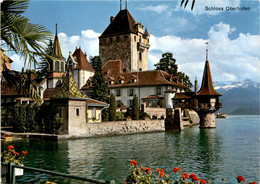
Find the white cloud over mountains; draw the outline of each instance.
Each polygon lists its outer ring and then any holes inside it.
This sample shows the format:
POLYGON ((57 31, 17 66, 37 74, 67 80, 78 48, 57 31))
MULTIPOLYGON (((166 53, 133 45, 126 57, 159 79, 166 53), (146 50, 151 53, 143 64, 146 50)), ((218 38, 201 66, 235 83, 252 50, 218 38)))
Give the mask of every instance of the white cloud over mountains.
MULTIPOLYGON (((259 81, 259 62, 260 56, 258 52, 260 49, 259 42, 260 44, 260 36, 240 33, 238 37, 232 40, 230 36, 235 29, 224 23, 221 22, 211 27, 208 33, 208 40, 200 39, 187 39, 170 35, 158 37, 151 35, 150 39, 149 62, 149 69, 154 69, 154 65, 160 60, 162 52, 172 52, 176 60, 179 67, 179 71, 185 72, 193 81, 196 76, 200 81, 203 73, 206 54, 206 47, 205 43, 209 40, 209 58, 213 80, 216 81, 233 81, 246 79, 248 78, 255 81, 259 81)), ((69 36, 64 33, 58 34, 63 56, 67 58, 70 51, 74 52, 76 47, 81 46, 82 51, 87 53, 88 57, 98 55, 98 37, 100 34, 92 30, 83 30, 80 35, 69 36)), ((17 55, 14 55, 10 57, 16 61, 20 59, 17 55)), ((22 66, 24 62, 20 62, 22 66)))

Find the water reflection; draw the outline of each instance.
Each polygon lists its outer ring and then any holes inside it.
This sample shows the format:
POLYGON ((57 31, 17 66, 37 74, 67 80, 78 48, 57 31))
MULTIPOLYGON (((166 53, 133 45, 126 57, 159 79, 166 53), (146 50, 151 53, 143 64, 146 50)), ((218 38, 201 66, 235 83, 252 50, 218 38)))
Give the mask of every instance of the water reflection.
MULTIPOLYGON (((127 176, 129 170, 128 161, 132 159, 136 160, 144 166, 149 167, 153 170, 158 167, 164 168, 170 175, 173 167, 181 167, 182 171, 190 173, 194 171, 200 178, 209 179, 213 182, 221 183, 221 177, 227 177, 227 183, 236 183, 235 177, 242 174, 248 181, 259 181, 259 118, 239 117, 234 116, 225 121, 216 121, 217 129, 199 129, 197 126, 189 128, 185 128, 181 133, 177 132, 173 132, 129 135, 73 140, 68 140, 56 142, 38 141, 33 140, 27 141, 16 141, 12 143, 19 151, 27 149, 29 153, 26 158, 25 165, 35 167, 57 171, 70 174, 106 180, 114 180, 118 183, 122 183, 123 179, 127 176)), ((71 183, 71 180, 63 180, 47 175, 34 174, 26 172, 25 176, 17 178, 19 183, 25 182, 43 182, 42 178, 59 183, 71 183)), ((2 142, 2 150, 7 144, 2 142)), ((75 180, 74 183, 80 183, 75 180)))

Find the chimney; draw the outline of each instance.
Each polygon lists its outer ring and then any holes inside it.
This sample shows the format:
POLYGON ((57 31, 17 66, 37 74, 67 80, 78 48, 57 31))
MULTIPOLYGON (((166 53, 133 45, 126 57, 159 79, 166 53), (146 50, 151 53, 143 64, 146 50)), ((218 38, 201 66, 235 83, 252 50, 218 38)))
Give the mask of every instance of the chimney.
POLYGON ((114 19, 114 17, 112 15, 110 18, 110 22, 111 24, 114 19))

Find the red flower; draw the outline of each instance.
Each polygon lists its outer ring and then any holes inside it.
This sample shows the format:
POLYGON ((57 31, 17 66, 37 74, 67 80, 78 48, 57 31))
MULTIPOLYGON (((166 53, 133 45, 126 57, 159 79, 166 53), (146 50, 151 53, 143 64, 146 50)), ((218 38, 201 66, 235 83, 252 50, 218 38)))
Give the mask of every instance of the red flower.
POLYGON ((130 160, 129 163, 129 165, 136 166, 137 166, 137 162, 134 160, 130 160))
POLYGON ((182 171, 182 169, 178 167, 174 167, 172 170, 172 172, 176 173, 177 172, 178 173, 181 169, 182 171))
POLYGON ((14 154, 18 156, 19 156, 19 153, 17 152, 13 152, 13 154, 14 154))
POLYGON ((242 183, 240 182, 244 183, 245 181, 245 179, 240 175, 239 174, 236 178, 238 183, 242 183))
POLYGON ((26 151, 22 151, 22 152, 25 156, 28 152, 27 149, 26 151))
POLYGON ((192 182, 197 181, 200 179, 194 174, 192 172, 189 177, 190 178, 192 182))
POLYGON ((150 168, 149 168, 144 167, 140 169, 144 171, 148 174, 152 172, 151 171, 150 168))
POLYGON ((155 170, 159 175, 159 177, 164 177, 165 171, 162 169, 158 168, 155 170))
POLYGON ((202 179, 199 179, 200 184, 206 184, 206 181, 202 179))
POLYGON ((14 149, 14 146, 12 145, 10 145, 6 147, 8 148, 6 149, 10 150, 14 149))
POLYGON ((187 173, 181 173, 181 175, 184 180, 188 178, 189 178, 189 174, 187 173))
POLYGON ((257 184, 257 182, 255 181, 251 182, 247 183, 249 184, 257 184))

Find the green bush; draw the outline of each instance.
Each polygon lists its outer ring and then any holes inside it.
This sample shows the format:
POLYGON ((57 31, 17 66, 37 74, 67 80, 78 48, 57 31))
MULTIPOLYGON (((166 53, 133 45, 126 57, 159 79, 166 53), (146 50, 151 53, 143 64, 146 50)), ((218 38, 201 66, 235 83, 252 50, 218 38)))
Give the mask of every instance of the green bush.
POLYGON ((116 120, 123 120, 124 118, 124 114, 121 112, 116 112, 116 120))

